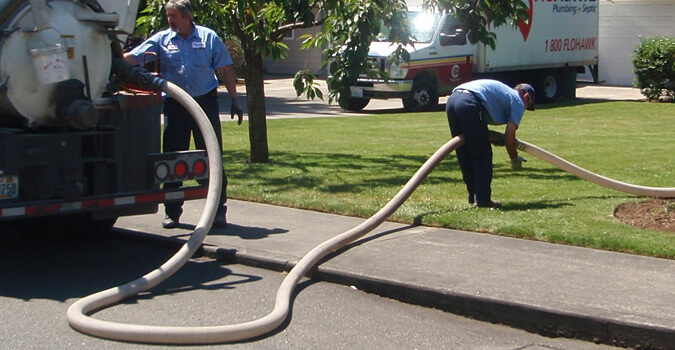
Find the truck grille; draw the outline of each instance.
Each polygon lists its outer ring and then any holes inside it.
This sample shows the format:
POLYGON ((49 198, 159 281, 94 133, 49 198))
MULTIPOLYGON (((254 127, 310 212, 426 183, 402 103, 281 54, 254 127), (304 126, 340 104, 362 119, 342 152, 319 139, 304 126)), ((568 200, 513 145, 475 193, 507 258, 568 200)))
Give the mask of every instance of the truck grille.
MULTIPOLYGON (((386 71, 387 58, 379 57, 375 57, 373 58, 368 58, 368 61, 375 63, 378 68, 383 71, 386 71)), ((367 78, 367 74, 362 74, 358 77, 363 78, 367 78)))

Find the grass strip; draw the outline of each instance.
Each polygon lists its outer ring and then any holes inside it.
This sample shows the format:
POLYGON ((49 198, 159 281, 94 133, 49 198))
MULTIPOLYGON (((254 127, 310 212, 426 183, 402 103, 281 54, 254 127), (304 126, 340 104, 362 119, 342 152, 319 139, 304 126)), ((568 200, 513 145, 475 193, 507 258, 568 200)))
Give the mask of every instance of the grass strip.
MULTIPOLYGON (((228 194, 231 198, 360 217, 369 217, 390 200, 427 158, 451 137, 444 112, 369 115, 365 116, 268 120, 270 164, 247 164, 249 153, 248 128, 223 122, 224 162, 229 181, 228 194)), ((671 259, 675 259, 675 234, 630 227, 612 216, 617 205, 646 199, 603 188, 566 173, 540 160, 524 155, 529 160, 521 171, 513 171, 504 147, 494 147, 493 199, 503 202, 503 210, 476 209, 470 206, 454 153, 444 160, 412 196, 389 220, 397 222, 458 229, 671 259)), ((527 112, 518 132, 518 137, 591 171, 620 181, 653 187, 675 187, 675 104, 636 102, 600 102, 596 103, 568 102, 541 106, 534 112, 527 112)), ((492 128, 503 132, 503 127, 492 128)))

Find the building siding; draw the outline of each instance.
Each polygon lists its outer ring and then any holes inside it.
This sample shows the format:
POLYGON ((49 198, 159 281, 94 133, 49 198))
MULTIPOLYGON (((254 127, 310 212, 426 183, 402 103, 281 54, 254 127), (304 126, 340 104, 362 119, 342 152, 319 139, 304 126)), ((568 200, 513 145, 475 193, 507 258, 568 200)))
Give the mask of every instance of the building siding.
POLYGON ((633 72, 632 58, 635 47, 640 41, 640 37, 663 36, 675 37, 675 0, 601 0, 599 14, 599 79, 609 85, 632 86, 635 76, 633 72))
POLYGON ((283 41, 289 48, 288 57, 284 59, 274 60, 267 58, 264 63, 264 68, 267 73, 274 74, 293 75, 297 72, 306 69, 317 75, 326 76, 322 70, 322 58, 321 49, 317 48, 313 48, 302 50, 301 48, 303 39, 300 36, 307 34, 315 34, 319 31, 316 27, 310 29, 297 29, 293 30, 293 37, 283 41))

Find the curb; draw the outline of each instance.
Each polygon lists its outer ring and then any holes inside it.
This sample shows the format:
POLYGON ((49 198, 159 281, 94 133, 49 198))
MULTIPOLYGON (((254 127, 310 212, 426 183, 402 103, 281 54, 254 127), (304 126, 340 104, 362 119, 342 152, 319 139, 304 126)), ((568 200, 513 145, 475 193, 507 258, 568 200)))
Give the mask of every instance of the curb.
MULTIPOLYGON (((319 266, 313 269, 307 276, 322 281, 355 287, 359 290, 411 304, 438 309, 454 314, 494 324, 501 324, 551 338, 562 337, 627 348, 662 350, 672 349, 675 339, 675 331, 671 329, 626 322, 605 318, 565 312, 512 302, 444 290, 428 288, 417 285, 386 280, 336 270, 319 266)), ((205 255, 216 260, 230 262, 282 272, 289 271, 295 266, 294 262, 278 259, 272 259, 238 252, 234 249, 227 249, 210 246, 202 246, 205 255)))

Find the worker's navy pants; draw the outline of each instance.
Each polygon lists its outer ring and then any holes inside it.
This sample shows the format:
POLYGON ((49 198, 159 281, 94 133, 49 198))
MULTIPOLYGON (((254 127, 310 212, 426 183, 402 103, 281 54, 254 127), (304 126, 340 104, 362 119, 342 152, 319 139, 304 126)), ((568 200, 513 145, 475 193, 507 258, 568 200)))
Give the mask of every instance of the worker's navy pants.
MULTIPOLYGON (((190 145, 190 139, 191 133, 194 138, 196 149, 206 149, 203 137, 193 117, 189 113, 179 102, 172 98, 167 98, 164 103, 164 110, 165 121, 163 139, 163 151, 168 152, 188 150, 190 145)), ((222 137, 216 88, 210 92, 194 99, 201 106, 215 130, 221 152, 222 154, 222 137)), ((173 201, 165 203, 165 214, 176 220, 181 214, 182 210, 183 201, 173 201)), ((223 168, 223 177, 219 208, 225 210, 227 178, 223 168)), ((182 186, 182 182, 165 183, 165 188, 174 188, 182 186)))
POLYGON ((462 91, 455 91, 449 98, 446 105, 446 112, 452 136, 463 134, 465 139, 465 144, 457 149, 456 153, 469 196, 475 196, 476 202, 486 202, 491 200, 491 184, 493 172, 492 157, 492 150, 488 131, 487 122, 483 116, 486 112, 479 99, 467 90, 462 91))

